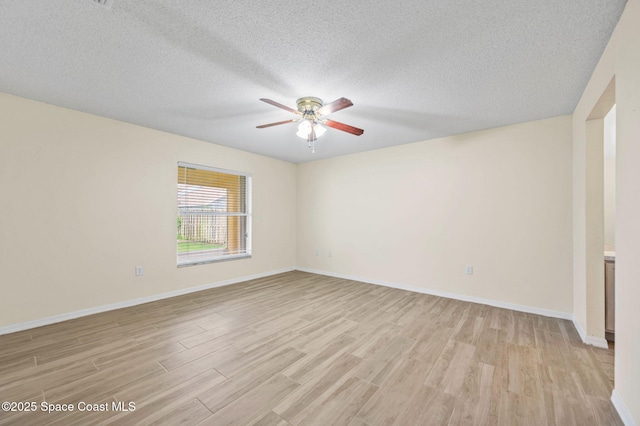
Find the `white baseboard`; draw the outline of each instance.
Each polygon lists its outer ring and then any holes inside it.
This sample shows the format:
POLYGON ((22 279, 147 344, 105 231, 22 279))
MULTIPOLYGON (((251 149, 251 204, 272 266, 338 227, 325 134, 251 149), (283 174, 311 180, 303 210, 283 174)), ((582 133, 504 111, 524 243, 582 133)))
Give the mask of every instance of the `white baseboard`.
POLYGON ((587 335, 585 331, 579 321, 573 315, 572 321, 583 342, 587 344, 601 348, 608 348, 608 343, 606 339, 587 335))
POLYGON ((611 401, 616 409, 622 420, 625 426, 637 426, 637 425, 627 407, 617 391, 614 389, 611 396, 611 401))
POLYGON ((570 313, 529 306, 516 304, 490 299, 486 299, 455 293, 446 292, 419 287, 410 286, 379 280, 374 280, 366 278, 335 273, 327 271, 298 267, 297 270, 311 273, 356 281, 409 291, 452 299, 487 305, 502 308, 556 318, 571 320, 572 316, 570 313))
POLYGON ((151 302, 196 292, 214 288, 265 277, 296 270, 292 267, 258 274, 240 277, 199 286, 182 289, 164 293, 120 302, 53 316, 11 325, 0 327, 0 335, 7 334, 52 324, 95 314, 114 310, 138 305, 151 302))
POLYGON ((597 347, 607 349, 608 347, 608 343, 605 338, 600 338, 592 336, 587 336, 586 340, 583 340, 584 343, 597 347))
POLYGON ((587 337, 586 333, 582 326, 575 316, 572 316, 572 321, 577 331, 580 336, 582 341, 585 342, 587 337))

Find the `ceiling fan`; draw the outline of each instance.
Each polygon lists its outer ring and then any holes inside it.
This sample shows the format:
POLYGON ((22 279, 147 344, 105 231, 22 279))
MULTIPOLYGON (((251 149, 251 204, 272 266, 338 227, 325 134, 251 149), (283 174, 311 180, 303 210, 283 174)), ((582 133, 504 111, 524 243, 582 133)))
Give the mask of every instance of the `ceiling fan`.
POLYGON ((270 99, 261 98, 260 100, 267 103, 298 115, 298 118, 256 126, 258 128, 265 128, 288 123, 300 122, 296 135, 307 140, 310 148, 315 152, 315 142, 326 130, 323 125, 349 133, 358 136, 363 134, 364 130, 349 125, 325 118, 325 116, 354 105, 349 99, 343 97, 325 105, 321 99, 316 97, 303 97, 296 100, 297 110, 286 106, 270 99))

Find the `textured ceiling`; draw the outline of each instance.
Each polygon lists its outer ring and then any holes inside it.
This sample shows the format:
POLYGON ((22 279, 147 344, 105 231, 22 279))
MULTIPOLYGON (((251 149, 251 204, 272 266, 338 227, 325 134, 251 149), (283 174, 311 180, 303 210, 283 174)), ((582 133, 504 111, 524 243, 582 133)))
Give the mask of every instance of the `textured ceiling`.
POLYGON ((575 106, 624 8, 625 0, 469 0, 447 1, 425 0, 386 1, 342 0, 321 3, 301 0, 262 1, 162 0, 114 0, 110 9, 99 6, 92 0, 1 0, 0 5, 0 91, 290 161, 301 162, 571 113, 575 106), (318 140, 315 155, 295 133, 295 123, 258 130, 256 125, 293 118, 292 114, 259 101, 263 96, 293 107, 297 98, 312 95, 329 102, 343 96, 353 100, 354 106, 331 115, 332 119, 365 129, 364 135, 357 137, 331 128, 318 140))

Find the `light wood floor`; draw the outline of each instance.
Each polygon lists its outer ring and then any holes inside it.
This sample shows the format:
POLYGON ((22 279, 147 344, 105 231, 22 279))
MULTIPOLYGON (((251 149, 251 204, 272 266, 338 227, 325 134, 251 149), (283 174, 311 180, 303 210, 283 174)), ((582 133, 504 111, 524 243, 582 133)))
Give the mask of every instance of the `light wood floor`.
POLYGON ((299 272, 293 272, 56 324, 0 337, 0 401, 76 404, 74 413, 0 413, 0 424, 112 424, 301 425, 461 425, 484 424, 525 425, 622 425, 610 401, 612 385, 603 365, 613 363, 611 352, 583 345, 571 322, 486 306, 299 272), (135 402, 135 411, 79 412, 77 403, 109 404, 116 401, 135 402))

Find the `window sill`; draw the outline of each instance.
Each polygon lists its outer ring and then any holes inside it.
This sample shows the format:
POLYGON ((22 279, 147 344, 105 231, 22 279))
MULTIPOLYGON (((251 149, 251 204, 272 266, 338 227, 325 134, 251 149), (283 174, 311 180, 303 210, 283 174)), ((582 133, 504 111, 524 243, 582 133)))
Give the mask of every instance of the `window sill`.
POLYGON ((179 268, 197 265, 216 263, 229 261, 243 259, 252 258, 251 254, 239 254, 237 255, 230 255, 219 258, 214 259, 202 260, 195 260, 190 262, 186 262, 178 264, 177 267, 179 268))

